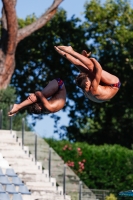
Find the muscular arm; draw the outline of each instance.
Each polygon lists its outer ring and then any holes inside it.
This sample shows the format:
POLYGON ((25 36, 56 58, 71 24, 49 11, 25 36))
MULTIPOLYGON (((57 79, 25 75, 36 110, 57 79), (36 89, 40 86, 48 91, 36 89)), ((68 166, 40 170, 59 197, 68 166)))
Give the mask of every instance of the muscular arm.
POLYGON ((89 69, 84 65, 86 64, 84 64, 78 59, 68 53, 65 52, 61 50, 57 47, 56 46, 54 47, 57 52, 68 60, 73 64, 75 65, 77 69, 81 72, 88 73, 89 69))
POLYGON ((41 91, 37 91, 36 93, 35 91, 35 94, 38 98, 38 100, 39 98, 42 103, 43 107, 47 109, 48 111, 53 112, 54 110, 54 109, 47 99, 46 99, 41 91))
POLYGON ((99 84, 101 79, 102 69, 101 65, 98 63, 96 59, 92 58, 90 58, 91 60, 94 64, 93 75, 94 73, 94 78, 91 85, 92 88, 91 89, 92 92, 96 92, 97 90, 97 88, 99 84))

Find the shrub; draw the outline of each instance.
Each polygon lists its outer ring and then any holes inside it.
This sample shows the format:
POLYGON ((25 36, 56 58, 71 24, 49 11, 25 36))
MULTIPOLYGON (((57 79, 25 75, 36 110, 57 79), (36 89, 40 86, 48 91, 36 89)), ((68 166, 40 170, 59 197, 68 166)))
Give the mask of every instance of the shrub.
POLYGON ((119 145, 106 145, 106 144, 101 146, 89 145, 86 143, 71 143, 67 141, 58 141, 50 139, 46 139, 48 142, 62 158, 86 184, 89 188, 100 189, 106 189, 118 195, 119 192, 125 190, 130 190, 133 186, 133 151, 119 145))
POLYGON ((117 199, 114 194, 110 194, 109 196, 106 196, 105 200, 117 200, 117 199))

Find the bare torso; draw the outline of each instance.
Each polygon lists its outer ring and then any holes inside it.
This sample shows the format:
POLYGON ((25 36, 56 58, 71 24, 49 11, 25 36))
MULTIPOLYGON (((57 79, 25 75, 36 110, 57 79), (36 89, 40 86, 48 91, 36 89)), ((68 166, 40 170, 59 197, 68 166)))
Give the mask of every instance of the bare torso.
POLYGON ((89 92, 84 92, 85 96, 91 100, 97 103, 101 103, 109 100, 113 97, 114 97, 117 92, 118 92, 119 88, 110 86, 103 86, 99 85, 96 92, 95 93, 90 90, 89 92))

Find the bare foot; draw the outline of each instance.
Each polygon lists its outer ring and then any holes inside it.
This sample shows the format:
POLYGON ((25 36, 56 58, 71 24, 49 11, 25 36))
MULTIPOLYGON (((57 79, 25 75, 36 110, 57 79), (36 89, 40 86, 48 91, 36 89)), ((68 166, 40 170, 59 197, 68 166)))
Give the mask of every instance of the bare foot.
POLYGON ((58 46, 59 49, 63 51, 68 53, 72 53, 74 51, 72 47, 70 46, 58 46))
POLYGON ((66 57, 66 53, 58 48, 59 47, 54 46, 55 50, 61 55, 65 57, 66 57))
POLYGON ((12 116, 16 114, 19 110, 19 108, 18 104, 14 104, 13 107, 9 113, 8 111, 8 116, 12 116))

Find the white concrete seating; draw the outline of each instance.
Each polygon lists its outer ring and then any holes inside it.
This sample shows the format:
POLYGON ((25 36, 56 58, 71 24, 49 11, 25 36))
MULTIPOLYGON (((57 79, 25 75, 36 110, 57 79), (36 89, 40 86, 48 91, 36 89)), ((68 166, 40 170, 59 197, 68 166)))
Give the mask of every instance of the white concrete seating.
POLYGON ((17 194, 18 193, 14 185, 15 184, 7 184, 6 187, 5 191, 10 194, 17 194))
POLYGON ((6 168, 9 167, 9 164, 7 160, 3 158, 1 159, 0 160, 0 167, 6 168))
POLYGON ((10 198, 9 194, 5 192, 6 193, 0 193, 0 200, 10 200, 10 198))
POLYGON ((26 185, 24 185, 24 184, 14 171, 12 168, 0 168, 0 200, 33 200, 33 196, 32 198, 31 193, 28 189, 26 185))
POLYGON ((7 168, 5 174, 6 175, 10 177, 17 177, 17 174, 13 171, 15 170, 11 168, 7 168))
MULTIPOLYGON (((51 171, 52 177, 55 177, 57 181, 57 183, 61 186, 63 186, 63 172, 64 162, 56 152, 51 148, 51 159, 52 157, 51 164, 51 171)), ((72 193, 75 192, 78 196, 79 186, 79 178, 68 166, 66 169, 66 192, 72 193)), ((37 139, 38 147, 37 145, 38 150, 37 154, 38 160, 42 162, 43 167, 46 169, 48 168, 49 145, 41 138, 38 137, 37 139)), ((33 133, 29 132, 25 132, 25 135, 24 140, 25 145, 29 146, 29 148, 32 154, 34 153, 34 146, 35 136, 33 133)), ((16 133, 20 138, 21 136, 21 132, 16 132, 16 133)), ((95 195, 92 193, 88 187, 88 192, 91 192, 95 199, 95 195)), ((78 198, 77 196, 76 200, 78 198)), ((84 191, 84 188, 83 189, 84 191)))
POLYGON ((0 176, 5 176, 1 168, 0 169, 0 176))
POLYGON ((23 200, 22 195, 19 193, 15 194, 13 194, 13 196, 12 200, 23 200))
POLYGON ((0 152, 0 159, 3 159, 3 156, 0 152))
POLYGON ((0 176, 0 184, 5 185, 11 185, 11 183, 8 177, 6 175, 4 176, 0 176))
MULTIPOLYGON (((6 131, 0 130, 0 135, 1 139, 0 144, 0 158, 4 164, 2 164, 0 172, 1 176, 0 177, 7 177, 8 181, 7 180, 5 181, 1 180, 2 186, 6 192, 2 194, 4 194, 8 193, 7 197, 8 199, 6 200, 60 200, 64 200, 63 191, 63 187, 57 188, 56 183, 56 179, 54 178, 49 178, 49 174, 48 170, 42 170, 42 165, 39 161, 35 162, 35 157, 33 152, 33 154, 29 153, 30 145, 29 147, 25 146, 22 149, 22 143, 21 139, 17 139, 16 134, 13 130, 11 134, 10 131, 6 131), (25 193, 24 191, 25 188, 25 193)), ((69 195, 66 200, 70 200, 70 199, 69 195)), ((48 144, 46 148, 47 149, 48 148, 48 144)), ((32 147, 32 148, 34 152, 34 148, 32 147)), ((29 136, 29 140, 30 142, 30 138, 29 136)), ((7 199, 3 199, 1 200, 5 200, 7 199)))
POLYGON ((0 193, 5 193, 5 191, 1 183, 0 185, 0 193))
POLYGON ((18 177, 12 177, 12 182, 15 186, 19 186, 24 184, 20 178, 18 177))

